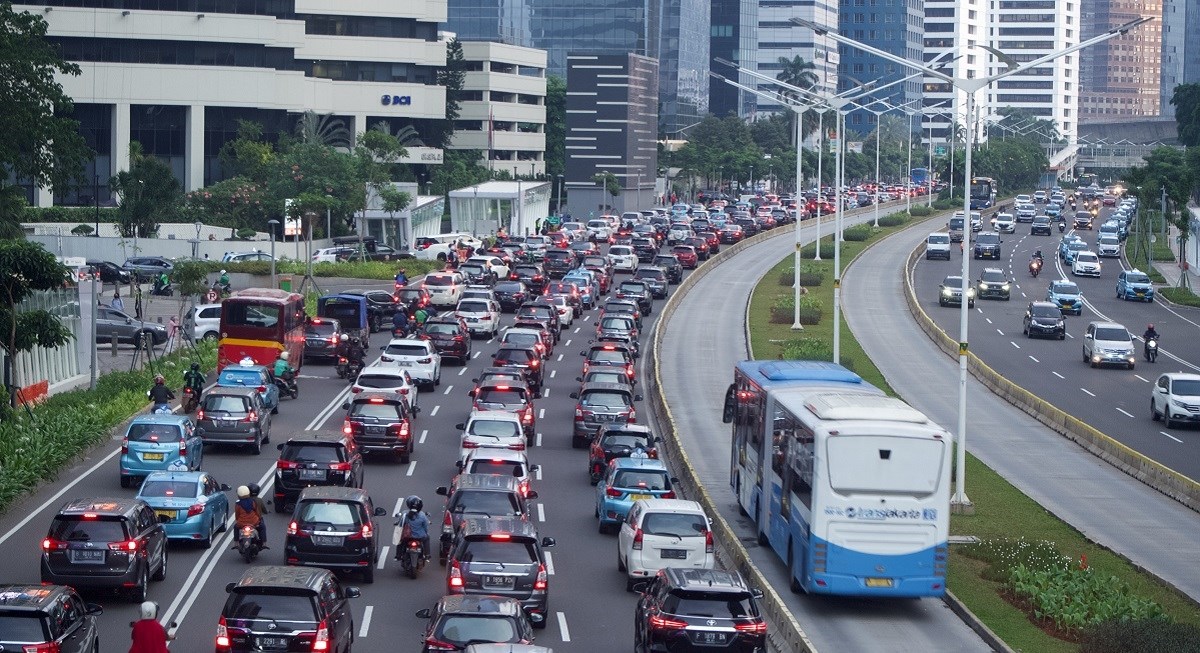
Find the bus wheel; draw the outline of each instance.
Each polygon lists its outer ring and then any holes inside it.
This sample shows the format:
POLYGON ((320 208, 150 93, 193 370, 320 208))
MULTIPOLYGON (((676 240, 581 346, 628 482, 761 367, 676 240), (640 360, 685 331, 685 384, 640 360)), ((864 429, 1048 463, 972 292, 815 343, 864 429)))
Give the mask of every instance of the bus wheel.
POLYGON ((795 571, 795 565, 792 545, 789 541, 788 555, 789 588, 791 592, 798 594, 803 592, 802 586, 798 580, 795 571))

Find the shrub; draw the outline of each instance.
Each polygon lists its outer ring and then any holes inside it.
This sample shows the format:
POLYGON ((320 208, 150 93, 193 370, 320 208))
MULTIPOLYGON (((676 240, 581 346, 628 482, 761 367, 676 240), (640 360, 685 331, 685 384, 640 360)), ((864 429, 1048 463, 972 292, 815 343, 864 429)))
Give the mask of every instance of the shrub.
MULTIPOLYGON (((95 207, 69 207, 65 206, 37 207, 26 206, 21 217, 21 222, 68 223, 90 223, 94 225, 97 220, 97 212, 95 207)), ((112 208, 99 208, 99 223, 112 223, 116 221, 116 210, 112 208)))
POLYGON ((1131 651, 1157 651, 1165 653, 1179 651, 1200 651, 1200 628, 1194 625, 1174 623, 1164 619, 1118 619, 1090 625, 1083 630, 1080 645, 1080 653, 1125 653, 1131 651))
POLYGON ((850 242, 862 242, 867 240, 874 234, 874 228, 869 224, 859 224, 844 229, 843 234, 844 240, 850 242))
MULTIPOLYGON (((823 282, 824 276, 824 271, 820 266, 813 264, 806 264, 802 263, 799 277, 800 285, 806 287, 813 287, 820 286, 823 282)), ((779 286, 792 287, 794 279, 794 268, 787 268, 779 274, 778 280, 779 286)))
POLYGON ((924 204, 913 204, 908 213, 914 217, 926 217, 933 214, 933 210, 931 207, 924 204))
POLYGON ((933 208, 936 210, 948 210, 957 207, 961 207, 962 203, 962 200, 941 199, 939 198, 933 202, 933 208))
POLYGON ((1200 297, 1190 290, 1185 288, 1170 287, 1159 289, 1159 293, 1164 297, 1174 303, 1189 306, 1200 306, 1200 297))
POLYGON ((997 582, 1006 582, 1012 569, 1018 566, 1039 570, 1048 570, 1067 566, 1071 564, 1071 559, 1057 549, 1055 543, 1044 540, 1027 540, 1023 538, 994 538, 956 548, 956 552, 968 557, 983 561, 989 564, 989 569, 983 573, 984 577, 997 582))
POLYGON ((785 341, 783 348, 783 358, 791 360, 807 360, 832 361, 832 344, 822 339, 816 338, 803 337, 785 341))
MULTIPOLYGON (((336 277, 387 280, 393 279, 398 268, 403 266, 410 278, 435 270, 440 270, 444 264, 437 261, 420 261, 413 259, 386 262, 382 261, 319 263, 313 264, 313 275, 319 277, 336 277)), ((209 273, 216 273, 223 269, 228 271, 268 277, 270 273, 270 262, 264 261, 232 262, 203 261, 209 273)), ((277 262, 276 267, 277 273, 303 276, 307 265, 303 262, 286 260, 277 262)))
POLYGON ((895 212, 888 215, 881 217, 879 221, 880 226, 887 227, 894 227, 902 225, 908 222, 910 219, 909 215, 905 212, 895 212))
MULTIPOLYGON (((834 245, 832 241, 823 238, 820 242, 820 254, 822 258, 827 258, 832 259, 834 256, 834 245)), ((813 243, 809 243, 802 248, 801 253, 802 258, 806 258, 810 259, 815 258, 816 251, 816 245, 813 243)))
POLYGON ((1152 600, 1133 595, 1128 585, 1114 576, 1105 577, 1086 568, 1064 566, 1050 569, 1031 569, 1019 564, 1011 570, 1008 586, 1016 596, 1027 602, 1032 616, 1038 620, 1051 623, 1059 630, 1078 631, 1092 624, 1121 619, 1155 619, 1165 617, 1162 608, 1152 600))

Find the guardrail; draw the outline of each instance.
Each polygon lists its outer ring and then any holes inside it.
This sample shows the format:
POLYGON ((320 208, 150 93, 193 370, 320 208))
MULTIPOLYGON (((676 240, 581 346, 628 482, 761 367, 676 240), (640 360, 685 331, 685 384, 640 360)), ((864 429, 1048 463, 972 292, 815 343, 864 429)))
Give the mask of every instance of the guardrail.
MULTIPOLYGON (((1193 510, 1200 511, 1200 484, 1180 473, 1128 447, 1097 429, 1006 379, 972 353, 968 352, 968 371, 994 393, 1056 432, 1079 444, 1087 450, 1129 475, 1193 510)), ((921 307, 913 286, 913 275, 917 261, 923 254, 923 245, 918 245, 908 256, 903 276, 906 302, 917 323, 933 342, 947 355, 956 359, 958 355, 958 342, 938 326, 921 307)))

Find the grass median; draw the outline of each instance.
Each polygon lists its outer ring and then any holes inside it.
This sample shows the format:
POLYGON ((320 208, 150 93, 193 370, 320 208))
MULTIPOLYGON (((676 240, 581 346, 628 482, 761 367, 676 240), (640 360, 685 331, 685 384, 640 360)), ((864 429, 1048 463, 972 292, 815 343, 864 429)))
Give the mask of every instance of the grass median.
MULTIPOLYGON (((1126 594, 1154 601, 1165 615, 1179 624, 1200 625, 1200 609, 1194 601, 1139 570, 1122 557, 1092 541, 1029 498, 973 456, 967 455, 967 476, 971 478, 970 496, 976 508, 975 515, 954 515, 951 520, 951 534, 975 536, 986 542, 1037 541, 1056 553, 1059 563, 1071 568, 1086 567, 1126 594)), ((832 243, 827 239, 822 245, 822 261, 813 261, 813 244, 802 251, 801 282, 805 283, 807 306, 820 309, 813 324, 804 324, 804 331, 793 331, 789 312, 794 291, 791 285, 792 256, 787 256, 765 275, 754 290, 749 307, 749 334, 754 358, 810 358, 831 360, 833 279, 832 243)), ((956 547, 950 556, 947 587, 992 630, 1014 650, 1044 653, 1071 653, 1098 649, 1084 647, 1079 641, 1079 631, 1056 627, 1049 619, 1033 617, 1030 601, 1014 594, 1007 583, 997 579, 994 564, 969 556, 956 547)), ((843 321, 840 344, 842 361, 869 382, 895 395, 843 321)), ((873 229, 865 240, 843 242, 842 260, 845 265, 866 247, 904 226, 873 229)))

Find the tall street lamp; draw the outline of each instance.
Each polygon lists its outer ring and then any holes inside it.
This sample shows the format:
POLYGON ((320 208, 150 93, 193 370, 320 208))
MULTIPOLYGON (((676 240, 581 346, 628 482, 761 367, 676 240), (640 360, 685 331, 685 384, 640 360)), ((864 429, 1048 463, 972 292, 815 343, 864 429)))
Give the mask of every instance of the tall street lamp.
MULTIPOLYGON (((875 172, 875 186, 876 184, 874 203, 874 227, 879 227, 879 214, 880 192, 881 181, 880 180, 880 156, 882 116, 888 112, 894 110, 903 110, 910 104, 920 101, 918 100, 899 106, 893 105, 881 99, 880 102, 884 107, 878 110, 864 107, 864 109, 876 117, 876 141, 875 172)), ((911 149, 911 128, 910 130, 910 151, 911 149)))
POLYGON ((555 175, 556 182, 555 186, 556 194, 556 201, 555 199, 556 211, 558 214, 562 214, 561 199, 561 192, 564 176, 560 174, 555 175))
POLYGON ((278 220, 272 218, 268 223, 270 230, 270 235, 271 249, 270 253, 271 257, 271 288, 277 288, 278 286, 276 276, 275 243, 276 235, 276 227, 280 224, 278 220))
MULTIPOLYGON (((1000 51, 987 46, 978 46, 996 56, 1006 67, 1002 72, 979 78, 957 77, 841 35, 809 21, 797 18, 789 19, 794 24, 811 29, 816 34, 922 72, 929 76, 945 81, 964 93, 966 98, 966 123, 969 127, 965 142, 964 200, 963 215, 970 217, 970 182, 972 171, 972 153, 975 137, 972 119, 976 93, 999 79, 1024 72, 1058 58, 1125 34, 1134 28, 1153 19, 1149 17, 1142 17, 1111 29, 1104 33, 1065 49, 1045 55, 1027 63, 1020 64, 1000 51)), ((960 306, 959 373, 959 403, 957 457, 955 492, 951 502, 952 507, 962 511, 972 511, 972 506, 965 492, 966 404, 969 302, 966 301, 969 279, 969 256, 964 249, 962 260, 962 301, 960 306)))

